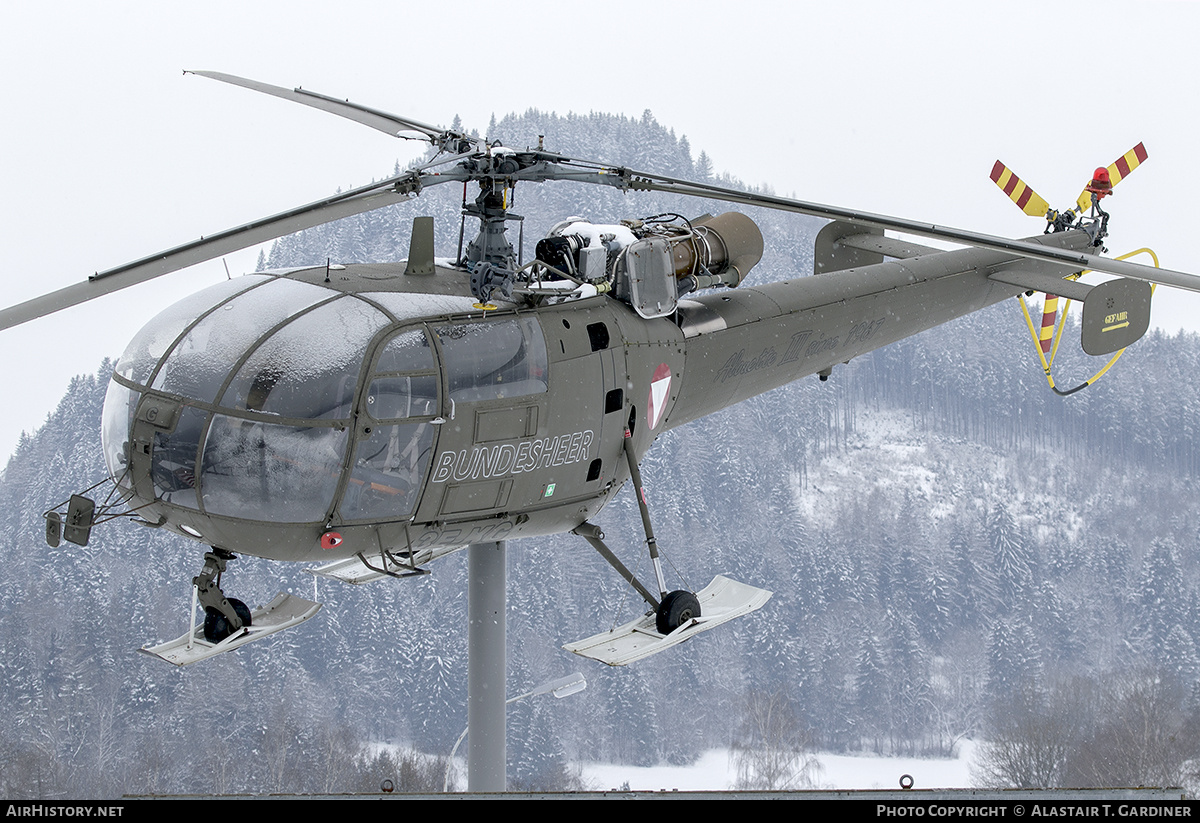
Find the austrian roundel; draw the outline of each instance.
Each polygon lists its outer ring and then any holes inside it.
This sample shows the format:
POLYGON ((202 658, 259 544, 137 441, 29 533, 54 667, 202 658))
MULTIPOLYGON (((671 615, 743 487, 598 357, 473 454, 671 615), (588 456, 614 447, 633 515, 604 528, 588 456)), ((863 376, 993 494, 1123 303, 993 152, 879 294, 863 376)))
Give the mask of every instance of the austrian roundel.
POLYGON ((670 368, 666 363, 662 363, 656 369, 651 380, 646 419, 650 428, 655 429, 661 420, 668 402, 671 380, 670 368))

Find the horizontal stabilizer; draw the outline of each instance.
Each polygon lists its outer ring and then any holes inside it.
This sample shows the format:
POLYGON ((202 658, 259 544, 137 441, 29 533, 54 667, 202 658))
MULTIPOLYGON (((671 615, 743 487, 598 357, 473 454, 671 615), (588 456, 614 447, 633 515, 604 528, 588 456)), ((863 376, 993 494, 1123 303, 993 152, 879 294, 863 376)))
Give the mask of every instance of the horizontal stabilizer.
POLYGON ((856 234, 841 238, 837 241, 839 245, 864 251, 880 254, 885 257, 897 259, 907 259, 940 252, 941 250, 897 238, 874 234, 856 234))
POLYGON ((719 574, 709 585, 695 594, 700 604, 701 616, 681 626, 665 637, 656 631, 656 617, 652 614, 641 617, 619 627, 564 646, 567 650, 612 666, 626 665, 677 645, 700 633, 761 608, 772 597, 772 592, 735 581, 719 574))
POLYGON ((883 262, 884 258, 907 259, 935 253, 940 251, 911 241, 885 236, 883 228, 877 228, 846 221, 833 221, 822 228, 816 239, 814 249, 814 274, 824 274, 872 265, 883 262))
POLYGON ((1061 297, 1076 301, 1083 301, 1094 286, 1064 279, 1047 274, 1015 270, 1003 270, 989 275, 989 279, 999 282, 1061 297))
POLYGON ((313 616, 322 607, 318 603, 281 592, 267 605, 251 613, 251 624, 216 644, 204 640, 203 625, 196 626, 189 632, 174 640, 150 647, 142 647, 139 651, 181 667, 221 654, 301 623, 313 616))

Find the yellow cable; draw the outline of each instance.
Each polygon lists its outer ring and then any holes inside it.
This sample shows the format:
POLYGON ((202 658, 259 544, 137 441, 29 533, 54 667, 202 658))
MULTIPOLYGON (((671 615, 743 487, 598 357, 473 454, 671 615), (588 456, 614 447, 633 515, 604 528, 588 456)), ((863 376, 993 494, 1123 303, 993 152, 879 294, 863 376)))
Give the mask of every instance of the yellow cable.
POLYGON ((1045 375, 1051 388, 1056 389, 1051 374, 1050 366, 1047 362, 1045 355, 1042 351, 1041 346, 1024 298, 1024 294, 1018 294, 1017 296, 1030 333, 1035 345, 1035 349, 1041 361, 1045 375))
MULTIPOLYGON (((1023 295, 1019 293, 1018 297, 1030 333, 1050 387, 1057 394, 1064 396, 1080 390, 1094 383, 1110 369, 1124 353, 1125 348, 1120 349, 1112 357, 1093 377, 1072 389, 1063 392, 1056 387, 1050 371, 1056 354, 1071 301, 1067 298, 1056 330, 1049 361, 1043 352, 1023 295)), ((1155 268, 1160 267, 1157 255, 1151 249, 1143 247, 1115 258, 1117 260, 1125 260, 1136 255, 1145 253, 1151 256, 1155 268)), ((1091 271, 1085 270, 1069 279, 1076 279, 1091 271)), ((1153 294, 1157 284, 1151 284, 1153 294)))

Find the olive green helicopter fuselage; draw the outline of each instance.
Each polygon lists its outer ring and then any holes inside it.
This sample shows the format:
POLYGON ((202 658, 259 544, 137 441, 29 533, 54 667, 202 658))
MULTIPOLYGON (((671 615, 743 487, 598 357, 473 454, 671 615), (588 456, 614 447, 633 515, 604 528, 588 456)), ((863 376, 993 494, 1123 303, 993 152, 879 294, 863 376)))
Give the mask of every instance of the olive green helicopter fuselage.
MULTIPOLYGON (((1064 267, 981 250, 938 252, 760 285, 727 288, 680 300, 673 316, 646 318, 606 293, 535 307, 476 308, 463 269, 438 265, 433 274, 405 274, 405 264, 325 266, 237 278, 159 315, 136 339, 117 367, 106 403, 104 441, 111 474, 142 518, 228 551, 281 560, 309 561, 393 551, 418 565, 471 543, 570 531, 597 514, 630 475, 623 453, 627 430, 638 461, 660 433, 810 374, 827 375, 834 365, 1017 294, 1019 289, 989 276, 1015 268, 1062 277, 1064 267)), ((1087 234, 1075 231, 1030 240, 1070 249, 1087 245, 1087 234)))

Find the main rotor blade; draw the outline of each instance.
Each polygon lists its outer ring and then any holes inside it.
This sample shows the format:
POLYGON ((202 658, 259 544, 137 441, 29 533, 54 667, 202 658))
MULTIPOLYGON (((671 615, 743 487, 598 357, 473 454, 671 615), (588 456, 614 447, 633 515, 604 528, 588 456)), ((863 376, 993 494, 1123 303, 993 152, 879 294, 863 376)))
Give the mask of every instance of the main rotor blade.
POLYGON ((349 119, 396 137, 403 131, 415 131, 425 135, 432 143, 452 134, 444 129, 357 104, 298 88, 293 90, 237 76, 219 72, 185 70, 184 74, 192 74, 239 86, 318 109, 349 119))
POLYGON ((649 190, 714 199, 744 205, 757 206, 848 222, 1013 254, 1020 257, 1065 265, 1200 292, 1200 276, 1039 245, 1028 241, 1012 240, 971 231, 821 204, 742 191, 632 170, 629 187, 635 190, 649 190))
POLYGON ((402 175, 361 187, 181 245, 127 264, 95 274, 86 281, 69 286, 0 311, 0 330, 24 323, 28 321, 217 257, 298 231, 403 201, 415 195, 422 186, 458 179, 454 175, 428 177, 407 172, 402 175))

